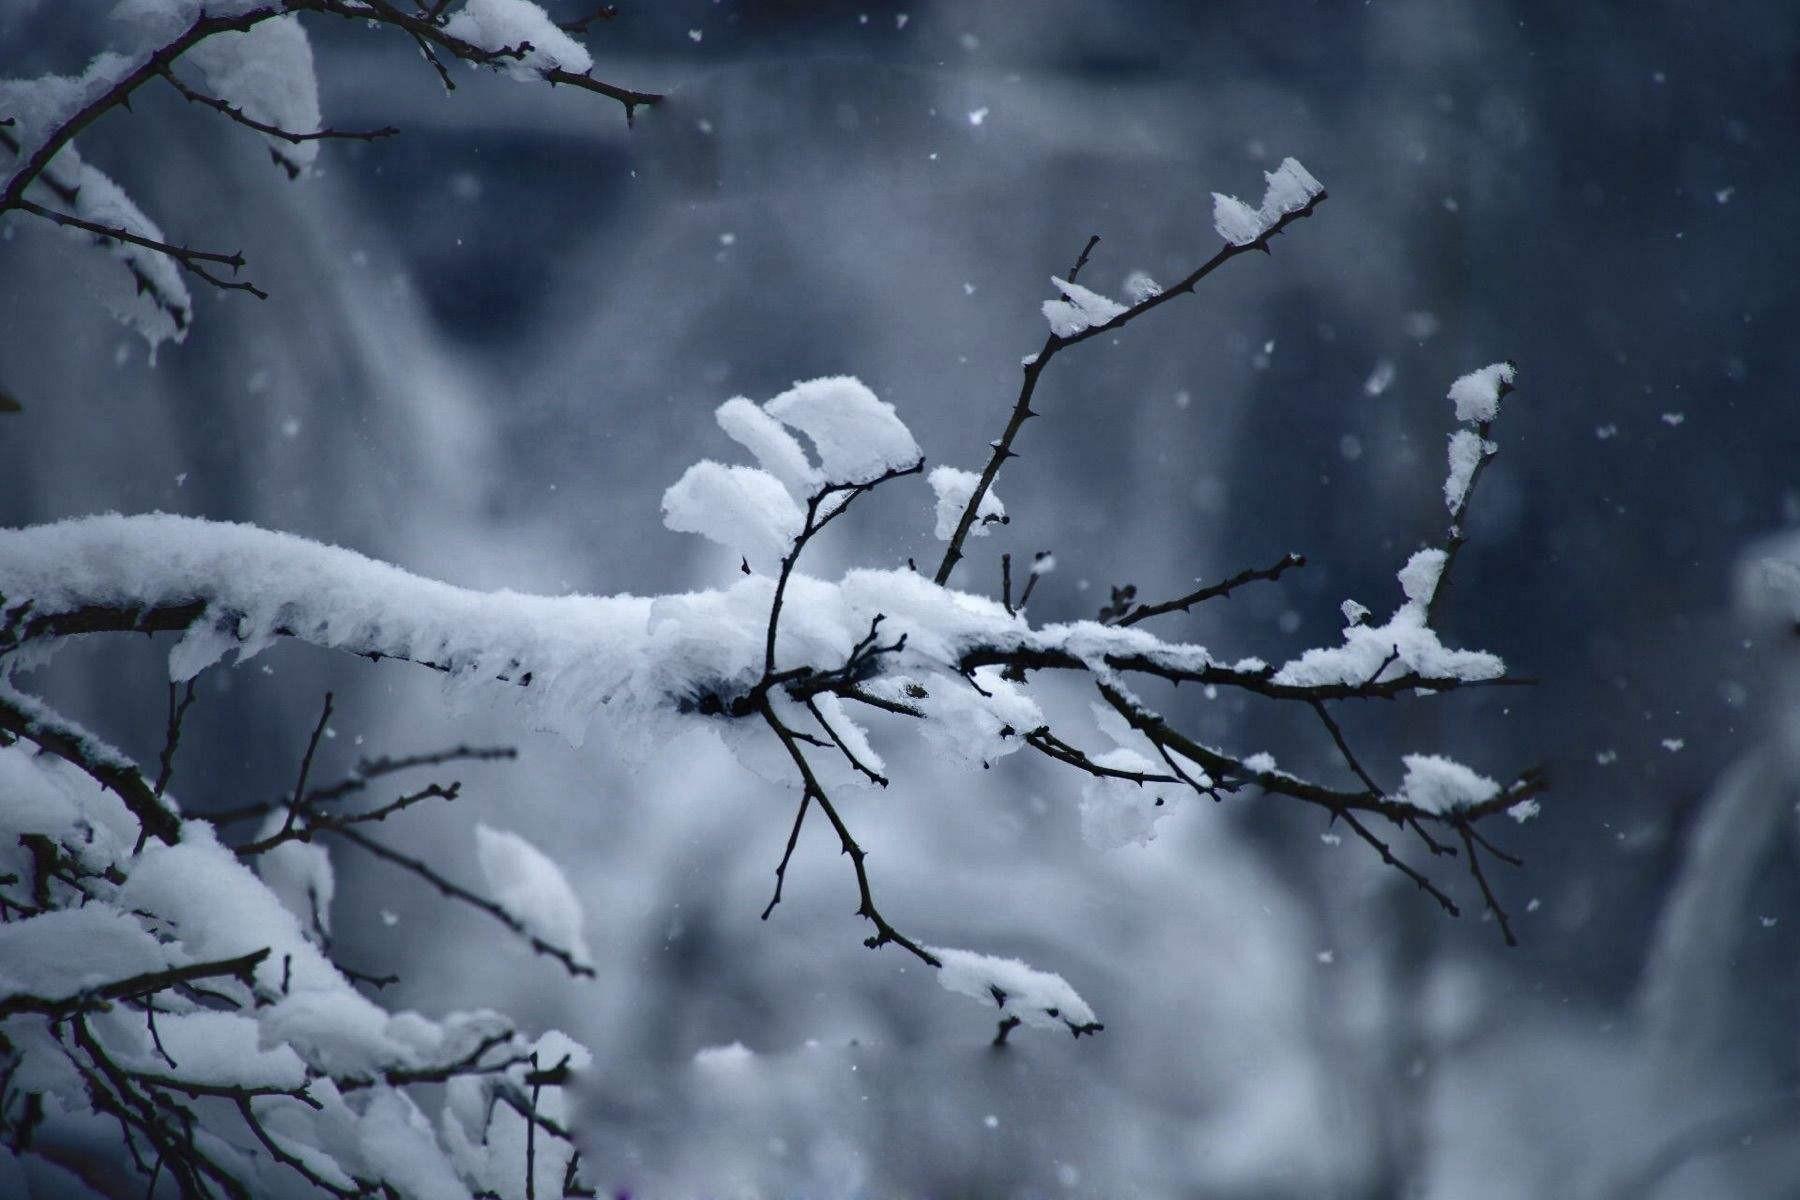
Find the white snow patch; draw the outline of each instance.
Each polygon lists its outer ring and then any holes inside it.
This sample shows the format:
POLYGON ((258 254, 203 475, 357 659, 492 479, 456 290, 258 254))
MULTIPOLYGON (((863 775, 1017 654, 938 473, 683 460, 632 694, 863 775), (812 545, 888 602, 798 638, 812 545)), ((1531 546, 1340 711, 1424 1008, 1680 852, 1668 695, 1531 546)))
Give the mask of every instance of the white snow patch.
POLYGON ((1467 423, 1487 423, 1496 418, 1504 385, 1510 387, 1516 375, 1516 370, 1512 363, 1503 361, 1489 365, 1459 377, 1452 384, 1446 396, 1455 404, 1456 420, 1467 423))
POLYGON ((927 947, 943 964, 937 975, 940 983, 946 989, 995 1006, 1001 1017, 1015 1016, 1031 1027, 1054 1027, 1065 1022, 1075 1027, 1095 1023, 1095 1013, 1060 975, 1039 971, 1020 961, 951 948, 927 947))
POLYGON ((1126 311, 1126 307, 1111 299, 1075 283, 1052 277, 1052 283, 1062 295, 1057 299, 1044 301, 1042 311, 1053 333, 1059 337, 1072 337, 1089 328, 1105 325, 1126 311))
MULTIPOLYGON (((938 540, 947 541, 953 536, 957 525, 980 479, 978 473, 940 465, 929 473, 927 480, 936 497, 934 535, 938 540)), ((974 522, 970 528, 970 536, 986 536, 990 531, 989 526, 1005 517, 1005 506, 991 488, 983 496, 974 522)))
POLYGON ((524 925, 528 932, 547 943, 568 950, 578 964, 591 964, 591 956, 583 931, 584 919, 581 904, 572 886, 556 863, 519 835, 478 823, 475 828, 479 866, 495 902, 524 925))
POLYGON ((1426 813, 1443 814, 1476 806, 1494 798, 1501 791, 1498 783, 1442 755, 1404 755, 1401 760, 1406 768, 1401 787, 1395 798, 1426 813))

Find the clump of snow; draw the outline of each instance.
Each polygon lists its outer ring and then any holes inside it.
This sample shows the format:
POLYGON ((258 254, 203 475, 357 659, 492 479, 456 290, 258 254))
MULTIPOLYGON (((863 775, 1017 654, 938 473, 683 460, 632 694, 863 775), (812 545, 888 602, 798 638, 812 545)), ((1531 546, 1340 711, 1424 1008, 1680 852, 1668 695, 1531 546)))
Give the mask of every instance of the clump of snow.
MULTIPOLYGON (((977 473, 940 465, 929 473, 928 482, 936 497, 934 534, 939 540, 948 541, 954 534, 957 525, 980 479, 977 473)), ((1001 521, 1005 516, 1005 506, 990 487, 983 497, 970 532, 973 537, 988 535, 990 524, 1001 521)))
POLYGON ((1024 734, 1046 724, 1042 711, 1024 687, 1003 678, 999 667, 980 667, 969 682, 947 675, 932 680, 926 695, 909 701, 927 715, 920 732, 928 742, 955 762, 971 767, 984 767, 1024 747, 1024 734))
POLYGON ((557 68, 581 75, 592 69, 593 61, 587 50, 559 28, 540 6, 527 0, 470 0, 444 24, 446 35, 467 41, 490 53, 505 54, 504 69, 515 78, 530 80, 557 68))
POLYGON ((1323 187, 1295 158, 1288 157, 1273 172, 1265 172, 1265 194, 1259 207, 1253 208, 1237 198, 1214 192, 1214 227, 1221 237, 1233 245, 1250 245, 1260 240, 1287 215, 1304 210, 1325 193, 1323 187))
MULTIPOLYGON (((104 280, 94 279, 100 300, 119 321, 139 334, 151 349, 152 359, 163 341, 183 342, 192 319, 192 300, 175 261, 160 252, 115 238, 101 243, 109 255, 126 266, 127 274, 113 272, 104 280)), ((73 214, 87 221, 161 243, 167 240, 160 227, 146 216, 112 179, 81 160, 71 145, 61 152, 56 161, 59 169, 72 169, 75 200, 69 207, 73 214)), ((64 232, 74 240, 93 243, 96 235, 80 229, 68 228, 64 232)))
POLYGON ((1061 976, 1037 970, 1020 961, 951 948, 927 947, 943 963, 937 978, 946 989, 995 1006, 1001 1018, 1015 1017, 1028 1026, 1043 1028, 1064 1024, 1076 1028, 1095 1024, 1095 1013, 1061 976))
POLYGON ((783 425, 760 406, 744 397, 735 397, 720 405, 714 417, 723 431, 752 454, 761 468, 781 481, 796 499, 810 495, 822 482, 799 442, 783 425))
POLYGON ((1111 299, 1075 283, 1052 277, 1052 283, 1062 295, 1057 299, 1045 301, 1041 308, 1055 336, 1066 338, 1074 336, 1089 328, 1104 325, 1124 313, 1127 307, 1111 299))
POLYGON ((664 525, 674 531, 695 533, 767 567, 784 556, 805 522, 801 509, 779 479, 765 470, 704 460, 691 466, 662 496, 664 525))
POLYGON ((1538 816, 1541 811, 1541 804, 1534 798, 1528 798, 1510 806, 1506 810, 1508 815, 1517 822, 1522 824, 1538 816))
POLYGON ((77 909, 53 911, 0 924, 0 997, 26 993, 47 1000, 63 999, 109 981, 159 971, 183 961, 185 956, 158 942, 138 921, 117 909, 97 905, 77 909))
POLYGON ((1277 762, 1273 755, 1267 752, 1258 752, 1245 757, 1242 761, 1247 769, 1258 774, 1273 774, 1277 769, 1277 762))
MULTIPOLYGON (((274 1088, 299 1088, 306 1082, 306 1066, 290 1045, 265 1046, 260 1042, 261 1024, 254 1017, 239 1012, 201 1011, 167 1014, 158 1018, 158 1036, 169 1059, 173 1059, 181 1078, 205 1084, 274 1088)), ((161 1074, 172 1070, 159 1057, 142 1065, 161 1074)))
POLYGON ((1501 791, 1498 783, 1453 760, 1441 756, 1416 754, 1402 756, 1405 772, 1400 789, 1395 798, 1425 813, 1441 815, 1476 806, 1493 799, 1501 791))
POLYGON ((1215 230, 1223 239, 1235 245, 1249 245, 1259 239, 1265 231, 1259 212, 1235 197, 1215 192, 1213 216, 1215 230))
POLYGON ((1513 381, 1517 371, 1512 363, 1503 361, 1489 365, 1459 377, 1452 384, 1446 396, 1455 404, 1456 419, 1461 422, 1478 424, 1490 422, 1497 417, 1500 398, 1513 381))
POLYGON ((1446 555, 1439 549, 1417 551, 1398 574, 1406 600, 1386 623, 1377 626, 1359 622, 1344 629, 1342 646, 1311 648, 1276 671, 1272 677, 1274 683, 1298 686, 1338 685, 1357 686, 1414 674, 1427 679, 1453 679, 1469 682, 1498 678, 1506 672, 1504 662, 1492 653, 1447 649, 1426 622, 1426 615, 1443 569, 1446 555))
POLYGON ((892 405, 882 401, 857 378, 838 375, 799 382, 764 405, 765 412, 808 436, 817 452, 819 474, 830 483, 854 483, 872 480, 888 471, 910 467, 922 458, 918 445, 892 405))
POLYGON ((580 901, 561 869, 551 859, 519 835, 478 823, 475 829, 479 865, 493 899, 531 933, 543 941, 568 950, 578 964, 591 964, 591 957, 583 931, 584 919, 580 901))
MULTIPOLYGON (((249 119, 293 133, 304 134, 318 130, 322 124, 312 50, 306 32, 296 16, 290 15, 261 22, 244 32, 229 31, 209 37, 187 52, 183 59, 201 71, 206 91, 238 108, 249 119)), ((315 162, 321 145, 317 139, 295 143, 269 135, 263 135, 271 151, 293 173, 315 162)))
POLYGON ((1447 558, 1446 552, 1440 549, 1432 548, 1415 552, 1397 575, 1404 594, 1410 603, 1421 606, 1428 606, 1435 595, 1447 558))
MULTIPOLYGON (((1081 826, 1084 840, 1096 849, 1109 850, 1132 844, 1146 845, 1155 837, 1155 823, 1172 809, 1170 802, 1180 795, 1181 785, 1152 783, 1142 784, 1119 778, 1091 777, 1083 782, 1080 804, 1081 826)), ((1090 757, 1093 764, 1106 769, 1145 774, 1164 774, 1167 769, 1134 750, 1122 747, 1090 757)))
POLYGON ((1493 443, 1485 441, 1473 430, 1461 429, 1451 434, 1448 443, 1448 471, 1444 486, 1444 495, 1447 508, 1453 515, 1464 506, 1476 470, 1483 458, 1496 452, 1493 443))

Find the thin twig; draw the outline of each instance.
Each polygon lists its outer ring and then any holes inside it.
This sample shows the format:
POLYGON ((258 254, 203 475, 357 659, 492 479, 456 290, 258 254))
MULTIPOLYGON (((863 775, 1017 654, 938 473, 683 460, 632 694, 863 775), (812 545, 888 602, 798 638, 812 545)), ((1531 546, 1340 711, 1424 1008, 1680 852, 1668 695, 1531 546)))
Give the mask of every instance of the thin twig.
MULTIPOLYGON (((1283 214, 1255 241, 1241 245, 1228 242, 1212 257, 1176 284, 1141 300, 1104 323, 1092 325, 1066 337, 1051 331, 1040 350, 1024 362, 1021 388, 1003 432, 993 444, 993 452, 970 495, 933 580, 940 585, 946 584, 963 554, 963 546, 997 474, 1006 460, 1016 456, 1011 447, 1026 420, 1037 415, 1030 406, 1043 371, 1060 351, 1121 327, 1181 294, 1192 293, 1197 284, 1234 257, 1255 250, 1269 251, 1269 242, 1294 222, 1308 216, 1328 196, 1322 190, 1303 208, 1283 214)), ((1091 236, 1071 271, 1068 282, 1072 283, 1099 239, 1091 236)))
POLYGON ((1306 561, 1303 555, 1290 553, 1269 567, 1246 569, 1219 583, 1207 586, 1181 597, 1154 605, 1139 605, 1111 623, 1120 627, 1125 627, 1164 613, 1189 610, 1195 605, 1217 597, 1229 597, 1233 590, 1247 583, 1260 580, 1275 581, 1287 570, 1304 566, 1306 561))

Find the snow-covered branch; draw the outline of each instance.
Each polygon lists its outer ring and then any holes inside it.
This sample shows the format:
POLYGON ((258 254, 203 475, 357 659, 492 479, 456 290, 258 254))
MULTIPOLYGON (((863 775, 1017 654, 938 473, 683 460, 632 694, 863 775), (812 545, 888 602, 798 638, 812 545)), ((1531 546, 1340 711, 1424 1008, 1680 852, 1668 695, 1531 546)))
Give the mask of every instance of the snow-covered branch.
MULTIPOLYGON (((717 542, 741 566, 715 588, 670 595, 544 596, 454 587, 348 550, 260 528, 163 514, 94 516, 0 533, 0 889, 0 959, 0 1143, 33 1153, 85 1120, 110 1119, 141 1176, 173 1175, 184 1194, 250 1196, 296 1182, 341 1198, 383 1194, 527 1197, 580 1193, 560 1090, 588 1053, 554 1031, 529 1040, 496 1014, 388 1014, 355 987, 385 983, 331 959, 332 846, 353 846, 489 917, 576 977, 594 975, 577 896, 552 859, 511 832, 476 826, 482 892, 372 833, 373 826, 430 801, 456 801, 461 784, 432 781, 377 800, 371 785, 407 770, 505 754, 471 749, 368 762, 337 784, 313 785, 311 767, 333 709, 328 695, 284 799, 188 821, 167 789, 185 705, 173 687, 159 779, 15 688, 70 638, 125 632, 169 634, 168 678, 181 686, 232 654, 240 664, 282 637, 362 657, 414 662, 577 743, 594 731, 625 757, 647 758, 681 732, 709 731, 751 767, 774 768, 799 794, 764 919, 776 912, 804 823, 816 809, 850 862, 869 947, 899 946, 950 990, 991 1005, 999 1045, 1021 1026, 1099 1033, 1100 1018, 1061 975, 908 932, 882 908, 842 792, 893 783, 876 737, 851 714, 874 708, 954 762, 985 768, 1023 748, 1082 776, 1078 805, 1087 839, 1103 847, 1148 841, 1174 804, 1255 794, 1310 808, 1347 827, 1380 859, 1456 916, 1458 901, 1425 867, 1458 858, 1509 945, 1515 937, 1489 871, 1516 862, 1483 828, 1495 817, 1532 818, 1546 778, 1528 770, 1503 783, 1435 752, 1408 753, 1386 768, 1355 748, 1331 706, 1522 683, 1494 653, 1446 645, 1432 624, 1514 367, 1500 362, 1456 380, 1444 497, 1452 519, 1443 544, 1414 551, 1396 571, 1399 597, 1385 622, 1346 599, 1341 639, 1269 663, 1154 633, 1149 624, 1305 566, 1293 552, 1158 604, 1119 588, 1100 619, 1036 625, 1004 559, 999 599, 947 585, 968 536, 1009 516, 990 487, 1025 419, 1042 369, 1058 351, 1137 318, 1310 213, 1325 191, 1297 162, 1283 162, 1258 208, 1221 196, 1214 207, 1224 248, 1172 288, 1141 287, 1128 307, 1075 282, 1099 240, 1091 239, 1045 311, 1051 328, 982 475, 942 467, 927 478, 949 546, 934 578, 908 567, 859 567, 831 580, 801 570, 810 542, 866 496, 915 486, 925 460, 900 414, 853 377, 806 380, 766 402, 729 398, 715 419, 756 464, 695 463, 662 494, 664 525, 717 542), (1275 702, 1328 744, 1329 773, 1288 770, 1270 756, 1196 738, 1135 689, 1167 682, 1234 690, 1275 702), (1097 694, 1091 729, 1052 728, 1033 683, 1042 671, 1085 673, 1097 694), (446 1099, 435 1130, 409 1088, 439 1085, 446 1099), (29 1067, 39 1106, 11 1104, 12 1073, 29 1067), (1411 834, 1428 857, 1415 866, 1394 843, 1411 834), (56 952, 73 939, 85 947, 79 963, 56 952)), ((551 26, 519 38, 524 0, 479 0, 402 12, 379 0, 289 0, 282 11, 361 12, 471 61, 543 77, 587 69, 551 26)))
POLYGON ((0 80, 0 215, 19 211, 92 238, 126 265, 133 292, 110 300, 118 315, 156 347, 164 339, 183 340, 192 319, 192 301, 175 267, 214 287, 266 297, 264 290, 235 275, 245 266, 241 253, 204 249, 164 235, 115 182, 81 159, 74 140, 109 113, 129 106, 144 85, 161 79, 182 96, 263 137, 275 162, 293 179, 310 167, 323 140, 378 140, 399 132, 391 126, 367 131, 338 130, 321 122, 312 48, 298 15, 325 14, 403 33, 419 47, 450 90, 455 85, 440 56, 522 79, 582 89, 619 102, 628 118, 662 97, 598 79, 590 53, 531 0, 466 0, 452 12, 447 2, 410 11, 380 0, 128 0, 113 11, 123 35, 123 48, 98 54, 79 75, 0 80), (199 84, 176 71, 178 62, 198 72, 199 84))

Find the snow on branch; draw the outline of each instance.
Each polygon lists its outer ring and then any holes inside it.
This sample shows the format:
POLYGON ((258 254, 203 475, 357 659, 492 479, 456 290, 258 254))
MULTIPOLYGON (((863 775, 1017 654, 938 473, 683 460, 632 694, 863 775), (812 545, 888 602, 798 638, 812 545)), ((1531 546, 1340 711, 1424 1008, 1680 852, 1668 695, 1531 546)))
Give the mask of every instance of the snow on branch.
POLYGON ((124 33, 126 49, 98 54, 79 75, 0 79, 0 217, 14 210, 54 223, 105 249, 124 264, 128 280, 105 299, 114 314, 156 349, 164 340, 183 341, 192 319, 192 302, 181 279, 184 273, 215 287, 266 297, 266 292, 238 275, 245 265, 241 253, 206 249, 166 236, 109 177, 82 161, 73 140, 114 109, 126 108, 143 85, 160 79, 185 98, 261 135, 279 167, 296 179, 316 160, 319 142, 332 139, 377 140, 397 133, 392 127, 361 131, 333 129, 322 123, 312 48, 298 14, 324 14, 403 33, 420 49, 449 90, 455 86, 439 55, 528 80, 571 86, 616 100, 630 119, 638 108, 662 98, 596 79, 589 53, 531 0, 469 0, 451 13, 447 2, 408 11, 383 0, 126 0, 111 12, 124 33), (195 71, 198 83, 176 67, 195 71))
MULTIPOLYGON (((81 1162, 151 1183, 167 1175, 178 1194, 204 1198, 325 1193, 340 1198, 391 1195, 446 1197, 560 1195, 578 1186, 578 1157, 570 1140, 564 1089, 591 1061, 585 1049, 555 1031, 530 1039, 491 1011, 433 1017, 414 1012, 387 1013, 356 989, 355 981, 381 985, 330 960, 318 911, 306 916, 201 821, 185 822, 175 842, 143 844, 133 816, 81 769, 50 767, 23 742, 0 741, 0 1165, 32 1153, 52 1164, 65 1161, 59 1148, 82 1144, 81 1162), (420 1108, 428 1085, 447 1085, 436 1127, 420 1108), (92 1136, 98 1121, 118 1127, 116 1142, 92 1136)), ((306 791, 309 799, 352 796, 370 779, 462 756, 461 749, 441 756, 376 761, 340 785, 306 791)))
MULTIPOLYGON (((1458 900, 1390 839, 1414 835, 1430 859, 1459 858, 1508 943, 1515 939, 1486 867, 1516 861, 1481 832, 1490 817, 1532 815, 1546 779, 1528 770, 1503 783, 1438 754, 1406 754, 1397 786, 1355 750, 1332 705, 1518 683, 1495 654, 1446 646, 1431 621, 1453 564, 1511 364, 1459 379, 1450 396, 1479 453, 1453 435, 1445 487, 1454 519, 1443 544, 1416 551, 1397 573, 1403 600, 1383 625, 1349 600, 1342 644, 1303 650, 1281 666, 1158 635, 1147 624, 1304 566, 1297 553, 1147 606, 1123 589, 1099 620, 1033 625, 1011 595, 1009 563, 999 600, 947 586, 971 531, 1006 514, 991 492, 1047 363, 1061 350, 1137 318, 1310 212, 1324 191, 1295 163, 1270 176, 1266 226, 1252 242, 1232 240, 1182 281, 1122 307, 1076 285, 1097 240, 1091 238, 1059 287, 1071 311, 1025 368, 1026 380, 982 474, 940 468, 930 476, 948 549, 934 579, 911 569, 858 568, 825 580, 800 569, 810 543, 870 494, 903 486, 925 463, 900 414, 850 377, 804 381, 763 405, 739 396, 720 405, 716 420, 758 465, 697 464, 663 495, 665 524, 726 546, 739 564, 728 583, 674 596, 537 596, 456 588, 343 549, 252 527, 164 515, 102 516, 0 532, 0 682, 10 683, 73 635, 130 631, 171 634, 169 677, 179 684, 234 652, 240 662, 283 636, 375 660, 395 657, 442 672, 450 688, 516 705, 529 722, 579 740, 595 726, 626 756, 651 755, 680 730, 712 730, 748 768, 789 780, 799 792, 764 917, 773 916, 807 820, 822 817, 853 873, 868 947, 894 946, 937 972, 944 987, 997 1005, 1000 1043, 1021 1024, 1098 1032, 1099 1019, 1062 977, 974 951, 936 947, 880 908, 866 850, 837 799, 842 788, 890 785, 875 737, 852 716, 864 708, 907 719, 947 760, 985 767, 1027 749, 1085 777, 1080 805, 1089 838, 1115 848, 1151 839, 1159 815, 1179 802, 1255 795, 1309 807, 1349 829, 1387 865, 1455 916, 1458 900), (1321 730, 1343 767, 1315 776, 1285 769, 1270 756, 1192 737, 1132 690, 1142 678, 1239 690, 1272 700, 1321 730), (1083 732, 1052 728, 1032 687, 1036 671, 1085 673, 1096 688, 1094 729, 1111 747, 1085 750, 1083 732)), ((117 784, 120 764, 87 739, 55 779, 91 809, 100 797, 119 807, 79 818, 110 833, 91 847, 71 844, 67 812, 52 805, 0 874, 33 881, 29 896, 0 895, 27 923, 100 897, 144 926, 152 940, 121 934, 113 980, 269 952, 217 988, 258 1029, 258 1045, 291 1047, 307 1081, 235 1079, 247 1152, 335 1194, 357 1194, 394 1164, 341 1157, 298 1107, 331 1114, 354 1092, 358 1121, 396 1130, 393 1145, 465 1188, 511 1195, 476 1144, 524 1146, 533 1181, 536 1132, 564 1136, 536 1104, 556 1052, 475 1017, 397 1027, 328 956, 332 873, 323 845, 350 845, 485 913, 578 976, 594 973, 575 891, 547 856, 511 834, 480 828, 476 852, 493 897, 481 895, 372 835, 371 825, 428 800, 455 800, 457 785, 434 785, 358 808, 377 766, 324 790, 306 782, 327 702, 288 800, 219 817, 261 821, 255 837, 229 850, 205 822, 180 823, 165 844, 137 845, 152 822, 177 820, 161 790, 117 784), (422 1135, 406 1085, 449 1080, 442 1139, 422 1135), (257 1104, 293 1110, 280 1128, 261 1126, 257 1104)), ((157 1089, 142 1037, 110 1049, 79 1023, 71 1031, 69 1088, 157 1089)), ((152 1115, 136 1122, 135 1094, 122 1104, 128 1136, 159 1152, 173 1134, 152 1115)), ((188 1154, 193 1180, 237 1177, 188 1154)), ((47 711, 21 698, 12 708, 47 730, 47 711)), ((0 748, 0 769, 23 770, 16 745, 0 748)), ((41 978, 19 993, 62 1004, 41 978)), ((180 729, 172 691, 168 762, 180 729)), ((193 1015, 178 988, 166 1011, 193 1015)))

